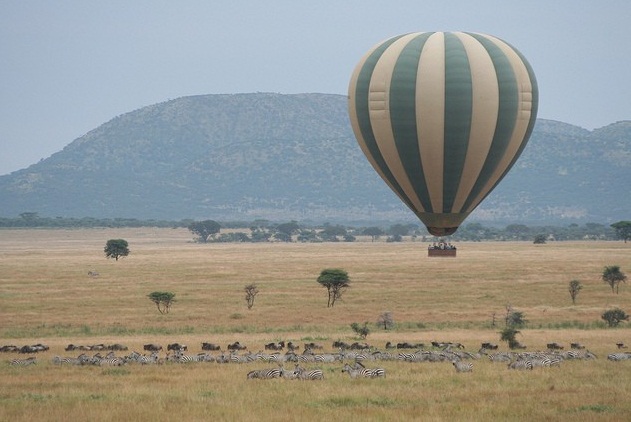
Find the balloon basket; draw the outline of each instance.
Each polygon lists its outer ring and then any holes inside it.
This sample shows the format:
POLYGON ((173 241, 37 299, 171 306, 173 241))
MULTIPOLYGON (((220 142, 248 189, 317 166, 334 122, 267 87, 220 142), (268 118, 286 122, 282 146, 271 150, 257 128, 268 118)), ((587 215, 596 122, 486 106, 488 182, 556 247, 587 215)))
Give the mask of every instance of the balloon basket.
POLYGON ((457 250, 455 249, 428 249, 428 257, 451 257, 455 258, 457 250))

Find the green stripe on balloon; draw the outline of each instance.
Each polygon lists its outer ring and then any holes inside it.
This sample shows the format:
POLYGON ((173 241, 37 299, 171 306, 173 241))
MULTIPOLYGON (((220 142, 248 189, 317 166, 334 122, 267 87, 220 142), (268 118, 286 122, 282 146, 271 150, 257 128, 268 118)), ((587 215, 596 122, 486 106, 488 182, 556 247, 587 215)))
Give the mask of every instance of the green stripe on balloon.
POLYGON ((449 33, 445 33, 445 100, 444 159, 443 213, 453 212, 453 205, 458 189, 465 161, 470 133, 473 102, 472 95, 472 81, 469 61, 464 47, 456 35, 449 33))
POLYGON ((369 55, 364 62, 357 78, 355 100, 356 108, 355 112, 364 143, 374 161, 397 194, 404 201, 408 207, 413 208, 411 203, 406 196, 396 179, 392 174, 387 165, 379 149, 371 126, 369 102, 370 83, 375 66, 386 49, 404 35, 402 35, 387 40, 380 45, 369 55))
POLYGON ((394 138, 398 154, 411 184, 425 211, 432 212, 432 208, 421 162, 418 139, 416 115, 416 83, 420 56, 426 41, 433 33, 423 33, 411 40, 402 50, 395 64, 391 81, 389 100, 390 116, 394 138))

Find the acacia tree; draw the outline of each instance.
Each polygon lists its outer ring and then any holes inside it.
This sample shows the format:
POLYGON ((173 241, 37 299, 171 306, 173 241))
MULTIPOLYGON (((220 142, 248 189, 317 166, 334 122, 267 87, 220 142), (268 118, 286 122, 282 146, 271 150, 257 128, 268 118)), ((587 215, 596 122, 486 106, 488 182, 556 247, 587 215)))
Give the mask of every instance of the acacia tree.
POLYGON ((220 232, 221 227, 219 223, 213 220, 205 220, 203 221, 193 222, 189 224, 188 228, 192 233, 197 235, 199 242, 204 243, 208 243, 208 238, 220 232))
POLYGON ((328 296, 328 302, 327 307, 333 307, 337 299, 340 298, 345 289, 349 287, 350 280, 347 272, 341 269, 323 269, 321 272, 317 280, 318 283, 327 288, 328 296))
POLYGON ((254 304, 254 300, 259 291, 256 285, 257 284, 249 284, 251 285, 246 285, 244 289, 246 294, 246 296, 245 297, 248 309, 252 308, 254 304))
POLYGON ((371 236, 371 241, 373 242, 377 239, 384 234, 384 232, 381 228, 377 227, 368 227, 363 230, 363 234, 369 236, 371 236))
POLYGON ((155 291, 148 295, 149 299, 155 304, 156 304, 157 308, 161 314, 165 314, 169 312, 171 306, 175 301, 175 293, 169 292, 165 292, 155 291))
POLYGON ((626 282, 626 275, 620 271, 620 267, 616 265, 610 266, 605 266, 602 276, 602 280, 610 286, 613 294, 614 290, 617 295, 619 292, 619 286, 620 282, 626 282))
POLYGON ((380 315, 377 321, 377 325, 382 326, 383 326, 384 330, 388 330, 390 327, 391 329, 394 324, 394 322, 391 311, 386 311, 380 315))
POLYGON ((575 304, 575 301, 578 294, 582 287, 581 283, 577 280, 571 280, 569 284, 569 288, 568 288, 573 304, 575 304))
POLYGON ((104 248, 104 252, 107 258, 114 258, 117 262, 120 257, 124 257, 129 255, 130 251, 128 247, 128 242, 123 239, 111 239, 106 242, 106 246, 104 248))
POLYGON ((610 227, 614 228, 616 232, 617 239, 622 239, 626 244, 628 240, 631 240, 631 221, 621 221, 610 225, 610 227))

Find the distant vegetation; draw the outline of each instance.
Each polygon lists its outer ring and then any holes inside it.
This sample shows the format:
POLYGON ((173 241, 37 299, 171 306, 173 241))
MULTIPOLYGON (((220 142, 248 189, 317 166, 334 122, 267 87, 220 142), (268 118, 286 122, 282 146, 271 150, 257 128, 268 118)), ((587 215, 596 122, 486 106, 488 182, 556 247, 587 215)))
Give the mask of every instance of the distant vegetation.
MULTIPOLYGON (((256 220, 252 221, 231 221, 217 222, 220 227, 207 242, 262 242, 275 241, 320 242, 355 241, 357 236, 369 236, 372 241, 383 240, 388 242, 409 241, 431 241, 435 239, 419 224, 405 224, 397 223, 381 226, 360 226, 300 223, 295 221, 278 223, 267 220, 256 220)), ((530 226, 519 224, 512 224, 502 227, 487 226, 476 222, 462 225, 454 236, 449 237, 452 242, 463 241, 534 241, 541 244, 549 241, 580 240, 610 240, 623 239, 613 227, 623 222, 608 225, 596 223, 572 224, 565 226, 530 226)), ((0 228, 128 228, 149 227, 172 228, 190 228, 203 223, 187 219, 177 221, 125 218, 86 218, 42 217, 33 212, 25 212, 14 218, 0 218, 0 228)))

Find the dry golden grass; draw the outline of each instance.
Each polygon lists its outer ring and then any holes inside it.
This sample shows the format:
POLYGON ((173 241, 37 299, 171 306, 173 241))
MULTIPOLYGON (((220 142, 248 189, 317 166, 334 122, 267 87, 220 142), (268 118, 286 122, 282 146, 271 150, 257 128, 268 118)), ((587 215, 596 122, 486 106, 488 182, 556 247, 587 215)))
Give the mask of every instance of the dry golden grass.
MULTIPOLYGON (((631 267, 631 245, 620 242, 506 243, 460 243, 457 258, 427 259, 425 244, 372 242, 305 244, 194 244, 188 231, 181 229, 99 229, 91 230, 0 230, 0 345, 46 343, 52 350, 39 355, 40 364, 20 369, 0 364, 0 420, 209 420, 467 420, 555 420, 571 418, 582 420, 630 420, 631 362, 612 363, 605 359, 619 341, 631 342, 629 328, 600 329, 601 312, 617 305, 630 313, 631 286, 622 285, 617 296, 599 279, 605 265, 620 265, 628 274, 631 267), (504 365, 477 360, 472 374, 456 374, 450 364, 379 363, 389 372, 386 379, 352 381, 340 372, 341 365, 325 365, 325 382, 247 381, 244 374, 265 363, 241 365, 202 364, 112 368, 84 367, 61 367, 50 364, 51 356, 79 354, 62 350, 68 344, 122 343, 137 351, 146 343, 183 342, 197 353, 203 340, 225 345, 238 339, 256 351, 269 341, 319 342, 330 348, 332 340, 356 341, 348 325, 353 322, 374 322, 383 311, 391 311, 397 327, 387 333, 374 327, 367 341, 382 348, 386 341, 458 341, 474 352, 482 341, 498 342, 501 319, 509 302, 530 321, 518 339, 532 350, 543 350, 547 342, 581 342, 600 357, 596 362, 565 362, 561 368, 521 373, 509 372, 504 365), (334 308, 326 309, 326 291, 315 282, 322 268, 339 267, 349 271, 352 286, 334 308), (132 255, 117 262, 105 259, 102 248, 110 238, 125 238, 129 243, 132 255), (161 316, 146 295, 155 290, 174 291, 177 299, 170 314, 161 316), (246 308, 243 286, 255 282, 261 291, 252 310, 246 308), (571 279, 580 280, 584 287, 573 307, 566 287, 571 279), (498 327, 490 327, 493 312, 498 318, 498 327), (99 278, 87 277, 90 270, 100 272, 99 278)), ((6 362, 15 355, 0 355, 6 362)))

